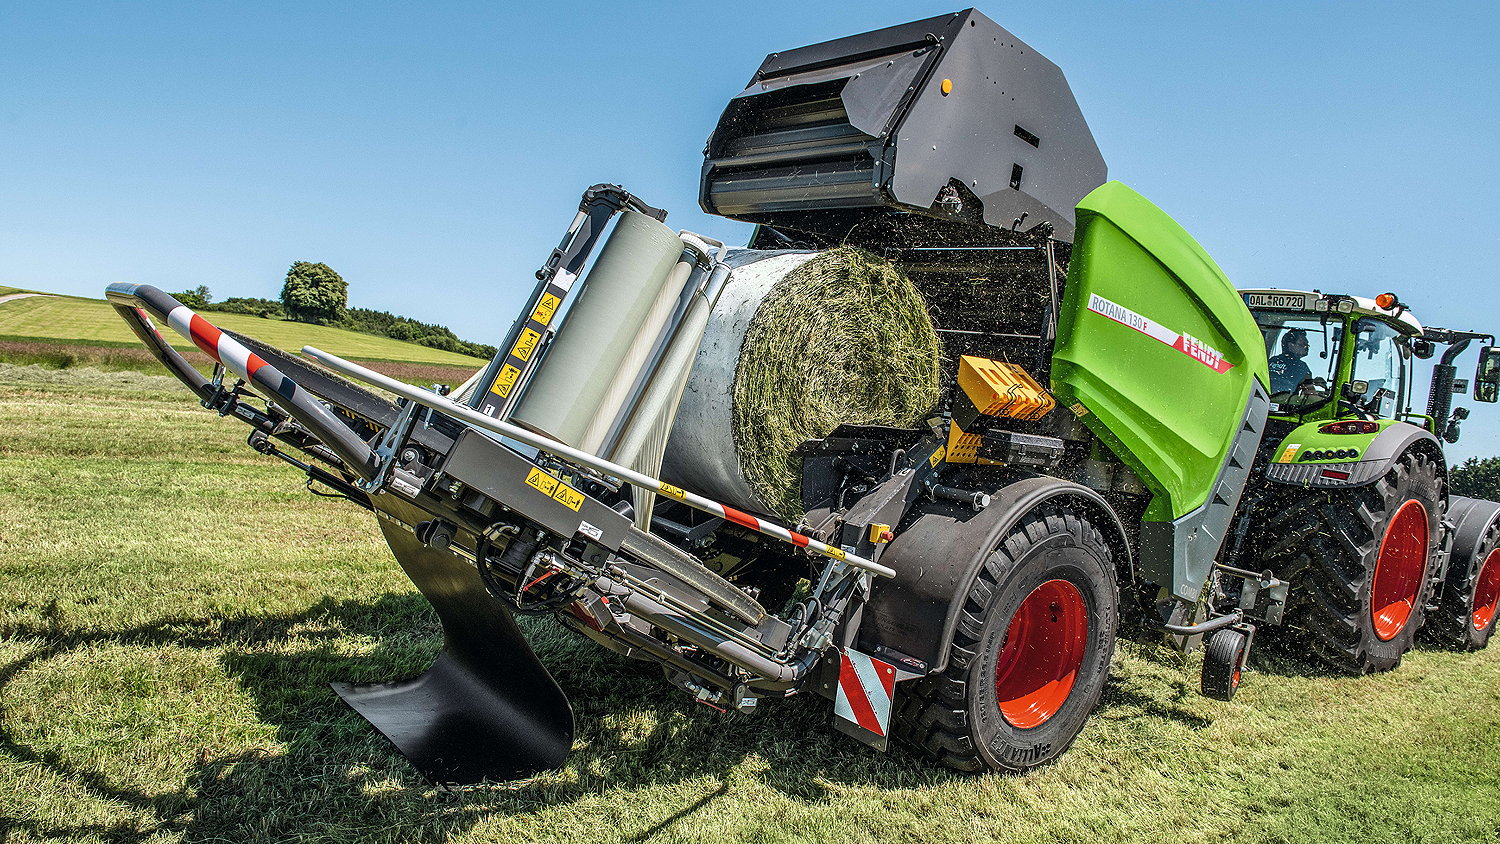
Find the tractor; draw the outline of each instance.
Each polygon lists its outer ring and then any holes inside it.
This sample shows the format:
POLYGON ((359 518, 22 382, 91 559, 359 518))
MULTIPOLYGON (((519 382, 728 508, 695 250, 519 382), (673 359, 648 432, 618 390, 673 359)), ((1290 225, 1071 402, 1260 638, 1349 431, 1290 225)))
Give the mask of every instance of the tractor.
MULTIPOLYGON (((1272 410, 1257 461, 1259 471, 1225 557, 1231 565, 1272 571, 1292 584, 1283 626, 1271 636, 1334 669, 1356 673, 1393 669, 1418 635, 1434 643, 1469 649, 1484 647, 1492 630, 1500 584, 1495 504, 1448 494, 1444 443, 1456 443, 1467 408, 1452 408, 1452 393, 1467 391, 1467 382, 1456 378, 1455 360, 1473 341, 1484 341, 1471 393, 1477 402, 1496 402, 1495 374, 1500 358, 1491 335, 1423 326, 1393 292, 1371 298, 1314 291, 1256 289, 1241 292, 1263 334, 1269 367, 1272 410), (1425 406, 1414 409, 1415 361, 1432 358, 1440 344, 1448 347, 1434 368, 1425 406)), ((1208 647, 1231 650, 1240 643, 1225 636, 1208 647)))

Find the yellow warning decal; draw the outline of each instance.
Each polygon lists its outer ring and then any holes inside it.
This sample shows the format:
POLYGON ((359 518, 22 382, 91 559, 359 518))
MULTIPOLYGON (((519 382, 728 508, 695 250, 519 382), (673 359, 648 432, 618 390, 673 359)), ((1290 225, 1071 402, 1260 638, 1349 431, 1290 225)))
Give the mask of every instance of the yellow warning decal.
POLYGON ((1288 444, 1286 448, 1279 457, 1276 462, 1281 463, 1290 463, 1300 448, 1300 444, 1288 444))
POLYGON ((585 496, 580 492, 565 484, 558 484, 555 492, 552 497, 566 506, 575 511, 579 510, 584 500, 585 496))
POLYGON ((521 371, 513 365, 506 364, 497 377, 491 391, 502 397, 507 397, 521 371))
POLYGON ((659 484, 659 493, 666 496, 679 500, 684 500, 685 496, 684 490, 670 484, 664 483, 659 484))
POLYGON ((511 352, 513 356, 523 361, 529 360, 541 337, 540 333, 528 327, 523 332, 511 352))
POLYGON ((1089 412, 1087 408, 1080 403, 1074 403, 1069 407, 1070 411, 1074 413, 1074 415, 1080 418, 1086 416, 1089 412))
POLYGON ((847 557, 845 552, 841 549, 830 546, 823 552, 827 556, 841 561, 845 561, 847 557))
POLYGON ((549 496, 553 496, 559 484, 557 479, 538 468, 532 468, 529 473, 526 480, 528 485, 549 496))
POLYGON ((550 293, 545 293, 531 315, 532 320, 544 326, 549 324, 560 303, 560 298, 550 293))
POLYGON ((944 458, 946 450, 946 446, 940 446, 929 459, 929 466, 934 467, 944 458))

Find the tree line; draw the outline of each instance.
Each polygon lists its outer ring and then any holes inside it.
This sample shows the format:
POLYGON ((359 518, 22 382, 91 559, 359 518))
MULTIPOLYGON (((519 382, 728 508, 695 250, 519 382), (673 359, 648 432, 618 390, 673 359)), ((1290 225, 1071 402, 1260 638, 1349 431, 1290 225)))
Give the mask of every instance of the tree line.
POLYGON ((253 297, 232 297, 214 303, 209 287, 201 285, 191 290, 172 294, 183 304, 195 310, 252 315, 269 319, 286 320, 323 325, 414 343, 436 349, 483 358, 493 358, 497 351, 494 346, 462 340, 446 327, 371 309, 348 307, 348 287, 341 275, 325 264, 296 260, 288 270, 279 301, 253 297))

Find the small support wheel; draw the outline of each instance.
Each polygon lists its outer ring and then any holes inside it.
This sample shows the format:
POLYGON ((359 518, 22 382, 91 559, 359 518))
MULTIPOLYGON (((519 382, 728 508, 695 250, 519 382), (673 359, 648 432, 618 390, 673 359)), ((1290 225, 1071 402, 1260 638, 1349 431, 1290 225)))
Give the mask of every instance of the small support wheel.
POLYGON ((1249 643, 1249 637, 1239 630, 1232 628, 1223 628, 1212 633, 1207 641, 1201 677, 1201 691, 1205 696, 1224 701, 1231 701, 1240 684, 1241 673, 1249 643))

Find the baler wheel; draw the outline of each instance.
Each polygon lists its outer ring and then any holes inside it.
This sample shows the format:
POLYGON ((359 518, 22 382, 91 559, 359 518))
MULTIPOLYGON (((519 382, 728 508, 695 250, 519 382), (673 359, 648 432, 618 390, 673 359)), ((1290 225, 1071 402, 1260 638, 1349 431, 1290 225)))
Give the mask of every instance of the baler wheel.
POLYGON ((1240 684, 1242 667, 1249 640, 1245 634, 1236 629, 1224 628, 1214 632, 1209 638, 1206 645, 1201 677, 1201 691, 1205 696, 1224 701, 1232 700, 1240 684))
POLYGON ((1500 521, 1489 527, 1478 552, 1474 554, 1464 569, 1450 568, 1438 609, 1429 619, 1429 626, 1423 630, 1424 638, 1445 646, 1463 650, 1478 650, 1486 647, 1500 619, 1500 521))
POLYGON ((1437 547, 1442 510, 1441 487, 1436 464, 1422 452, 1408 451, 1376 483, 1352 489, 1290 489, 1266 500, 1256 518, 1248 565, 1272 570, 1292 584, 1283 626, 1262 629, 1268 646, 1295 656, 1307 656, 1334 669, 1356 674, 1395 669, 1424 621, 1424 606, 1430 595, 1430 571, 1437 547))
POLYGON ((1054 503, 1025 515, 984 558, 963 605, 945 671, 902 686, 898 692, 894 735, 905 744, 947 766, 964 771, 996 770, 1021 771, 1052 761, 1070 745, 1097 704, 1107 679, 1117 630, 1118 597, 1112 551, 1086 514, 1054 503))

